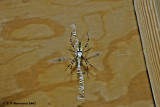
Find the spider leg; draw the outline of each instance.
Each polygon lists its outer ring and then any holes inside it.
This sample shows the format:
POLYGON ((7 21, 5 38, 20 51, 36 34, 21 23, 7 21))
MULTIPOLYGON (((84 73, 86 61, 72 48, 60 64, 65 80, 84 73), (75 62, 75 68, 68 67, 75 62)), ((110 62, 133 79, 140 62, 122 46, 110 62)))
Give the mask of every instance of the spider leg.
MULTIPOLYGON (((82 55, 80 62, 81 65, 84 66, 82 62, 83 61, 83 57, 82 55)), ((86 60, 85 62, 87 67, 87 71, 88 70, 88 66, 86 60)), ((86 68, 85 67, 85 69, 86 69, 86 68)))
POLYGON ((76 61, 78 56, 76 56, 71 63, 71 68, 72 70, 72 66, 75 61, 76 61))
MULTIPOLYGON (((96 68, 91 64, 90 64, 88 60, 82 56, 82 57, 85 61, 86 65, 88 64, 93 68, 96 70, 96 68)), ((88 70, 88 65, 87 68, 88 70)))
POLYGON ((74 75, 72 74, 74 70, 75 71, 77 65, 77 63, 75 67, 73 67, 73 69, 71 71, 71 75, 74 75))
MULTIPOLYGON (((85 63, 86 63, 87 69, 88 71, 88 64, 86 59, 82 56, 82 59, 84 59, 85 63)), ((83 60, 81 60, 81 61, 82 61, 83 60)))
POLYGON ((89 41, 89 36, 87 31, 87 33, 88 39, 86 44, 84 48, 84 51, 85 49, 88 45, 89 41))
POLYGON ((67 49, 70 51, 75 53, 77 52, 70 49, 67 49))
POLYGON ((76 60, 78 56, 76 56, 71 62, 65 70, 65 72, 68 68, 69 67, 71 66, 71 70, 72 68, 73 63, 76 61, 76 60))
MULTIPOLYGON (((88 64, 86 60, 84 60, 86 64, 87 68, 87 70, 86 72, 83 72, 84 75, 87 71, 87 76, 88 76, 88 64)), ((84 59, 84 57, 81 58, 84 59)), ((81 61, 82 61, 82 60, 81 59, 81 61)), ((86 69, 86 68, 85 67, 85 69, 86 69)))
POLYGON ((87 50, 82 53, 84 53, 89 51, 89 49, 90 51, 92 47, 87 50))

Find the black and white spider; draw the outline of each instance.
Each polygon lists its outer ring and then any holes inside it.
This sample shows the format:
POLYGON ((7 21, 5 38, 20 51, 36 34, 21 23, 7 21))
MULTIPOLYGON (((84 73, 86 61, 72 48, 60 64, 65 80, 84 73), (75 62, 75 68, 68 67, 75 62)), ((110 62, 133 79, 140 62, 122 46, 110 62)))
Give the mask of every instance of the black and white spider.
POLYGON ((72 70, 72 66, 74 62, 77 61, 77 58, 81 59, 81 63, 82 65, 82 60, 84 60, 86 64, 87 68, 88 71, 88 64, 95 69, 88 61, 83 55, 83 53, 88 52, 90 50, 91 50, 92 47, 86 50, 85 49, 87 48, 89 41, 89 36, 87 32, 88 39, 86 44, 84 48, 84 50, 81 42, 78 42, 77 48, 74 47, 73 43, 71 37, 72 39, 72 32, 71 34, 70 40, 71 46, 72 46, 74 50, 68 49, 70 51, 76 53, 76 56, 71 62, 65 70, 65 72, 68 68, 69 66, 70 68, 70 65, 72 70))

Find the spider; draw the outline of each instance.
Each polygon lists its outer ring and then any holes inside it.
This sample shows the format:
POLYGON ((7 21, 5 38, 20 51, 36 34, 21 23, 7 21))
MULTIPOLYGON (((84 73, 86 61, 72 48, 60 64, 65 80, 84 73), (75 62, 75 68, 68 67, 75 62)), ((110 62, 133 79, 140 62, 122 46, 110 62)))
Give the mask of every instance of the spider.
MULTIPOLYGON (((81 42, 78 42, 77 48, 74 47, 71 37, 72 37, 72 33, 71 32, 70 40, 71 46, 72 46, 74 50, 68 49, 70 51, 76 53, 76 56, 71 62, 65 70, 66 71, 71 65, 71 70, 73 65, 73 64, 76 60, 77 62, 77 58, 81 59, 81 63, 82 65, 82 60, 84 60, 86 64, 87 68, 87 72, 88 70, 88 64, 95 69, 88 61, 87 58, 86 59, 83 55, 83 53, 89 52, 87 51, 91 50, 92 47, 86 50, 85 49, 87 48, 89 41, 89 36, 87 32, 88 39, 86 44, 84 48, 84 50, 81 42)), ((71 73, 72 75, 72 72, 71 73)))

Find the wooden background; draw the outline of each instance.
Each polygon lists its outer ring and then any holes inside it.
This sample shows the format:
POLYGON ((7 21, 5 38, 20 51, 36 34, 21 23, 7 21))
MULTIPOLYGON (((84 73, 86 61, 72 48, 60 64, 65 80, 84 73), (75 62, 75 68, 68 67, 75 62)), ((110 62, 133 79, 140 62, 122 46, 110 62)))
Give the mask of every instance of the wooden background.
MULTIPOLYGON (((0 3, 0 103, 1 103, 0 107, 4 107, 17 106, 12 104, 8 105, 2 103, 7 102, 17 102, 21 103, 26 102, 36 102, 36 105, 30 105, 30 107, 104 107, 154 107, 152 96, 146 70, 141 44, 136 22, 133 4, 132 0, 1 0, 0 3), (99 56, 88 59, 97 69, 96 71, 90 67, 88 77, 85 73, 85 101, 81 101, 77 100, 78 90, 78 78, 75 70, 72 77, 69 69, 66 73, 64 68, 66 68, 74 56, 66 49, 71 48, 69 39, 71 31, 71 24, 75 24, 77 27, 77 32, 82 43, 85 44, 87 40, 86 32, 89 32, 90 38, 89 47, 93 48, 86 56, 99 52, 103 53, 99 56), (67 60, 55 63, 53 59, 64 57, 70 58, 67 60)), ((24 107, 29 105, 18 105, 24 107)))

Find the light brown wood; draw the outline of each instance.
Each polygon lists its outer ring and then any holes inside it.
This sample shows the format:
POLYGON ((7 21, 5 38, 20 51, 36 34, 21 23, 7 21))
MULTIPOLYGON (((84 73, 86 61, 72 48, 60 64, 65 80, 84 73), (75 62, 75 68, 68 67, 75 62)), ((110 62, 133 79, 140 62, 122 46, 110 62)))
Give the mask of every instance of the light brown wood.
MULTIPOLYGON (((153 101, 152 97, 145 64, 139 35, 132 0, 63 0, 0 0, 0 102, 2 107, 6 106, 9 107, 16 105, 3 105, 4 102, 17 102, 21 103, 32 102, 36 102, 36 105, 18 105, 25 107, 103 107, 154 107, 153 101), (73 73, 73 76, 70 75, 70 68, 65 73, 65 69, 68 65, 75 54, 70 53, 67 49, 71 47, 69 39, 72 31, 70 25, 74 23, 77 27, 77 33, 84 47, 87 40, 86 32, 89 32, 90 39, 89 46, 93 49, 85 55, 88 56, 92 55, 98 52, 102 53, 100 56, 89 58, 90 63, 96 67, 96 71, 90 67, 88 76, 84 74, 85 90, 85 101, 76 100, 79 93, 78 88, 78 78, 76 69, 73 73), (68 60, 60 61, 56 58, 68 58, 68 60)), ((81 71, 85 71, 83 67, 81 71)))
POLYGON ((143 48, 147 66, 150 79, 152 88, 155 101, 156 105, 156 107, 160 107, 160 43, 159 28, 158 11, 156 7, 156 1, 154 0, 134 0, 134 4, 137 16, 138 22, 139 27, 142 41, 143 48))

